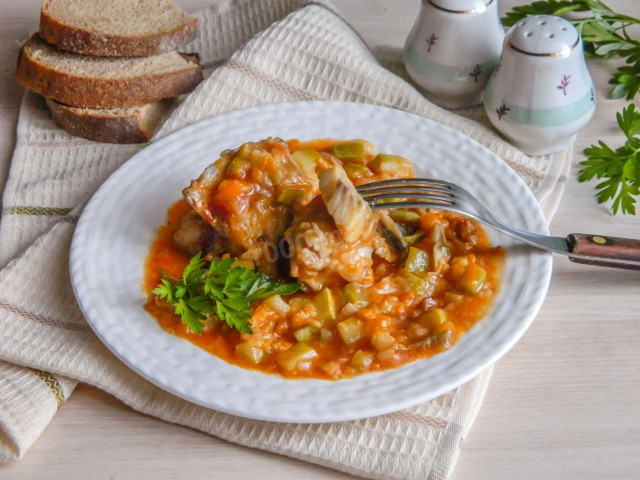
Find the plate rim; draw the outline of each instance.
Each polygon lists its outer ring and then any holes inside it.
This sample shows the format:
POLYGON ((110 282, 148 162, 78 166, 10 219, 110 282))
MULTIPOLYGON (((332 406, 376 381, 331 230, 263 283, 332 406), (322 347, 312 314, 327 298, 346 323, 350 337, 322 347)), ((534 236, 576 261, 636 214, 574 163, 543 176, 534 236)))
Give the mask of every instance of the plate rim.
MULTIPOLYGON (((258 420, 303 423, 323 423, 363 419, 404 409, 437 397, 463 385, 497 362, 501 358, 516 344, 532 324, 546 297, 550 284, 553 267, 552 254, 544 253, 543 262, 546 270, 541 278, 542 285, 530 307, 518 330, 513 333, 507 341, 501 343, 501 348, 494 351, 475 367, 453 381, 443 382, 439 389, 431 389, 424 399, 412 397, 403 401, 397 401, 392 408, 370 408, 360 415, 354 414, 347 416, 338 414, 334 416, 324 414, 322 419, 312 416, 292 418, 258 414, 249 415, 218 405, 214 406, 192 395, 149 375, 140 367, 134 363, 105 337, 99 327, 93 321, 89 306, 85 305, 82 300, 86 295, 85 287, 78 281, 81 261, 81 248, 78 246, 89 221, 89 216, 84 212, 91 212, 102 198, 108 195, 109 185, 140 161, 144 161, 145 154, 170 144, 176 139, 188 133, 202 128, 208 124, 222 121, 228 116, 256 113, 294 106, 305 108, 319 104, 331 106, 347 105, 351 108, 377 109, 389 110, 414 117, 420 121, 435 124, 473 143, 475 148, 480 148, 505 165, 520 182, 537 207, 536 215, 540 215, 544 221, 542 234, 549 234, 548 222, 536 198, 520 176, 498 155, 474 139, 453 128, 423 116, 402 110, 376 105, 354 102, 332 101, 306 101, 259 105, 231 111, 205 118, 180 128, 149 144, 139 150, 109 175, 93 194, 83 209, 74 231, 71 243, 69 261, 69 270, 73 292, 82 313, 90 327, 104 345, 121 361, 137 374, 158 387, 185 400, 213 410, 237 416, 258 420)), ((324 382, 318 379, 301 379, 295 380, 285 379, 297 382, 324 382)), ((398 369, 387 369, 386 373, 398 369)), ((364 375, 375 375, 379 371, 364 375)), ((194 348, 201 348, 188 342, 194 348)), ((348 382, 349 378, 338 381, 348 382)))

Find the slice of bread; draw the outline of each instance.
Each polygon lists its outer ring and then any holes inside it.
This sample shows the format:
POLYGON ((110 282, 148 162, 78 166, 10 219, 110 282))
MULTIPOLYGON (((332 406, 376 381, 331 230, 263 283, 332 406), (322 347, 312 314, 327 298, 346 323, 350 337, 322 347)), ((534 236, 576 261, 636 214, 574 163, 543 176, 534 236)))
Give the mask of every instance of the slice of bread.
POLYGON ((101 56, 147 56, 172 51, 195 39, 197 31, 197 19, 184 12, 171 0, 45 0, 41 10, 40 27, 40 34, 42 38, 64 50, 82 54, 101 56))
POLYGON ((90 109, 65 105, 52 99, 45 99, 53 120, 61 127, 73 135, 104 143, 140 143, 148 141, 170 113, 175 104, 175 100, 166 100, 136 107, 109 109, 90 109))
POLYGON ((44 41, 36 34, 27 41, 20 52, 16 76, 20 84, 46 97, 54 99, 69 105, 93 108, 116 108, 142 105, 177 96, 192 91, 203 78, 202 68, 192 61, 193 56, 170 52, 148 57, 100 57, 80 55, 63 51, 44 41))

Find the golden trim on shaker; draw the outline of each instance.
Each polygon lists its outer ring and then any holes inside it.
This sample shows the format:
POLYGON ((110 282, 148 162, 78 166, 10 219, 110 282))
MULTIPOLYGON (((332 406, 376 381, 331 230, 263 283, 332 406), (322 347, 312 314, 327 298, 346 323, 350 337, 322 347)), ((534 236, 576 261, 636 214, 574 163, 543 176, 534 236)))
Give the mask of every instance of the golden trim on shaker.
POLYGON ((432 0, 428 0, 431 5, 436 8, 446 12, 460 14, 466 14, 479 13, 485 11, 486 9, 494 0, 489 0, 483 7, 479 7, 475 9, 469 10, 453 10, 445 8, 435 4, 432 0))
POLYGON ((507 40, 508 46, 517 51, 523 54, 533 56, 544 57, 548 57, 559 56, 567 54, 573 50, 580 42, 580 35, 578 37, 573 45, 558 52, 550 53, 534 53, 523 50, 511 44, 510 39, 507 40))

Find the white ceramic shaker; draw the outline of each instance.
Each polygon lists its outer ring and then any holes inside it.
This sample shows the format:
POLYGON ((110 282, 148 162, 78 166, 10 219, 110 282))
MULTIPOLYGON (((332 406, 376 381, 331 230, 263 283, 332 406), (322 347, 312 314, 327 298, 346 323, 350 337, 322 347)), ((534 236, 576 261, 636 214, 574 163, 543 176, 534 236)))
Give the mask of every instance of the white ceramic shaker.
POLYGON ((452 109, 470 107, 481 103, 481 94, 492 72, 498 63, 503 43, 504 31, 499 19, 497 4, 497 0, 422 0, 421 11, 407 39, 404 50, 404 62, 409 75, 422 89, 428 99, 441 106, 452 109))
POLYGON ((512 27, 507 33, 500 63, 490 79, 484 94, 484 106, 488 116, 495 128, 528 155, 541 155, 563 150, 574 140, 576 133, 588 123, 595 110, 595 94, 592 80, 585 61, 582 41, 576 29, 567 21, 559 17, 547 15, 527 17, 512 27))

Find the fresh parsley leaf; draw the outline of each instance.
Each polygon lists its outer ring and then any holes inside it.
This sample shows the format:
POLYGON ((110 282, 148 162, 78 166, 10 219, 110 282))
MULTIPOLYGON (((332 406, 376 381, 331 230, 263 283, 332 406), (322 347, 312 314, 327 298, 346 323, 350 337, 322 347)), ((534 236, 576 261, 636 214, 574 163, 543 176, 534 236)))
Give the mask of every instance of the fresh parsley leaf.
POLYGON ((626 143, 615 150, 600 140, 598 145, 592 145, 584 150, 587 159, 579 164, 584 168, 580 169, 578 180, 583 182, 596 178, 605 180, 596 185, 598 204, 613 200, 611 208, 615 215, 619 210, 624 214, 635 214, 636 197, 640 194, 640 112, 636 111, 634 104, 630 104, 616 115, 619 127, 626 136, 626 143))
POLYGON ((181 279, 163 278, 160 283, 152 292, 159 298, 172 305, 176 313, 192 332, 201 333, 207 318, 214 315, 231 327, 244 333, 253 333, 249 320, 251 316, 251 303, 275 295, 289 295, 296 292, 301 287, 297 283, 285 284, 275 280, 260 272, 242 267, 233 267, 234 258, 215 259, 207 266, 200 253, 193 257, 185 268, 181 279))
POLYGON ((640 135, 640 112, 636 112, 635 104, 631 104, 621 112, 616 113, 616 118, 619 126, 629 141, 634 139, 633 138, 640 135))
POLYGON ((640 24, 640 20, 630 16, 620 14, 614 11, 600 0, 540 0, 527 5, 515 7, 505 15, 502 21, 505 26, 511 26, 528 16, 545 14, 561 16, 571 12, 589 12, 590 15, 566 19, 574 25, 582 37, 587 54, 604 58, 618 57, 625 59, 626 65, 619 67, 609 83, 615 86, 610 94, 610 98, 620 98, 624 97, 628 100, 632 100, 640 90, 640 41, 633 38, 627 33, 627 27, 640 24))
POLYGON ((507 26, 511 26, 530 15, 540 15, 544 14, 560 16, 572 11, 587 11, 589 8, 580 1, 559 0, 546 0, 544 1, 537 1, 533 2, 529 5, 516 6, 511 11, 507 12, 505 16, 502 20, 503 25, 507 26))

